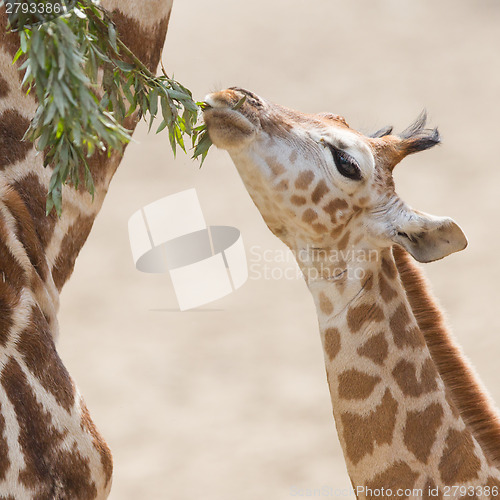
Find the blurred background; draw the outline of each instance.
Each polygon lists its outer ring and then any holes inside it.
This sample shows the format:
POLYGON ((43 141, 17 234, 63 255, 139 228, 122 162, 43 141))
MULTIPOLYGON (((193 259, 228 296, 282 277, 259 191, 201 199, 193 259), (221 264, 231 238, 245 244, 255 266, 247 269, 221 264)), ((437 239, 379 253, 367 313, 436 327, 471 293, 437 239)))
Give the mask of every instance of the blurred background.
MULTIPOLYGON (((243 186, 226 152, 212 149, 202 169, 181 152, 174 161, 166 134, 148 135, 145 124, 140 125, 113 182, 105 204, 62 297, 60 352, 87 402, 96 423, 114 451, 115 467, 112 499, 241 500, 290 498, 307 489, 350 487, 333 422, 314 305, 305 284, 299 279, 257 279, 256 273, 238 292, 195 311, 179 312, 168 275, 144 275, 135 270, 128 246, 127 218, 140 207, 166 195, 195 186, 208 223, 237 226, 242 233, 253 271, 264 270, 258 260, 265 250, 284 251, 282 244, 269 232, 243 186)), ((416 209, 457 219, 470 239, 468 250, 425 267, 438 297, 447 311, 456 336, 496 401, 500 403, 500 314, 499 158, 500 112, 500 4, 495 0, 419 0, 310 0, 254 0, 250 3, 227 0, 175 0, 163 58, 166 69, 202 99, 206 93, 233 85, 242 86, 280 104, 308 112, 329 111, 344 115, 351 126, 368 133, 390 123, 401 131, 426 107, 432 125, 438 125, 443 137, 442 146, 406 159, 395 174, 398 192, 416 209)), ((277 271, 290 267, 290 263, 265 263, 277 271)))

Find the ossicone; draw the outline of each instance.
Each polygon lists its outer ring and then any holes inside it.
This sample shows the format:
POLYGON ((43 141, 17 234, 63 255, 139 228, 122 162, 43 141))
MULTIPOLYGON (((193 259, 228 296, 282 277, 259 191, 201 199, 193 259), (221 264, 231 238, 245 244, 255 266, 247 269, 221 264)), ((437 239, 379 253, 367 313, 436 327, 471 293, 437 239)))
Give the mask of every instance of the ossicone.
POLYGON ((404 156, 428 149, 442 142, 437 128, 426 128, 427 118, 427 112, 424 110, 411 125, 398 135, 400 140, 399 147, 404 154, 404 156))

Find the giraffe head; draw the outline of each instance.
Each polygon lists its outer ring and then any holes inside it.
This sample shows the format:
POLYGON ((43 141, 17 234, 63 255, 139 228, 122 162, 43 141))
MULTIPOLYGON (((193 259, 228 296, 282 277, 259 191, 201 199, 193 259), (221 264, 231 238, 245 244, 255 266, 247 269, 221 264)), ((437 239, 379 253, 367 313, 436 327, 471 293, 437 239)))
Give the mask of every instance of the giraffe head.
POLYGON ((369 138, 349 127, 343 117, 329 113, 305 114, 273 104, 239 87, 208 95, 204 118, 211 139, 216 146, 228 151, 240 174, 247 189, 269 228, 293 250, 305 247, 332 249, 352 247, 382 249, 399 243, 420 262, 428 262, 442 258, 467 246, 467 239, 459 227, 451 218, 431 216, 411 209, 395 192, 392 170, 407 155, 430 148, 439 142, 439 132, 425 128, 425 114, 399 135, 392 135, 392 128, 383 129, 369 138))

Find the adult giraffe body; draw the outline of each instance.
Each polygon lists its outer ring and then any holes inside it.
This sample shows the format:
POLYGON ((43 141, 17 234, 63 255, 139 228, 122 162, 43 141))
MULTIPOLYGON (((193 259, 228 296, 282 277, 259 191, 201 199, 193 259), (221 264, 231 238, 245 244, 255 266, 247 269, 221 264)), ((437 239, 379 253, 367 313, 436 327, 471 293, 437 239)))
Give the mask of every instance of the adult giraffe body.
MULTIPOLYGON (((63 191, 63 215, 58 219, 53 213, 45 218, 45 198, 51 170, 43 167, 43 156, 36 154, 32 144, 21 141, 36 108, 33 92, 29 97, 20 89, 20 74, 12 59, 18 48, 18 35, 6 33, 7 18, 4 7, 0 11, 0 499, 82 499, 107 498, 111 487, 112 459, 108 447, 95 428, 83 401, 55 349, 59 293, 72 272, 77 255, 87 238, 121 158, 121 154, 94 156, 90 163, 96 186, 94 202, 88 193, 65 187, 63 191)), ((123 41, 152 71, 156 70, 164 43, 173 0, 103 0, 102 5, 110 11, 123 41)), ((130 117, 125 125, 132 130, 137 123, 137 117, 130 117)))
POLYGON ((334 415, 350 478, 359 498, 500 498, 500 425, 494 409, 447 332, 440 313, 409 254, 424 263, 464 249, 468 242, 459 227, 450 219, 430 216, 412 210, 396 195, 391 171, 406 155, 429 148, 440 142, 437 130, 425 129, 425 116, 397 137, 388 128, 369 138, 350 128, 342 117, 331 114, 308 115, 277 106, 243 89, 236 88, 209 95, 204 115, 212 142, 228 151, 266 224, 294 253, 316 304, 334 415), (246 100, 237 110, 233 107, 245 96, 246 100))

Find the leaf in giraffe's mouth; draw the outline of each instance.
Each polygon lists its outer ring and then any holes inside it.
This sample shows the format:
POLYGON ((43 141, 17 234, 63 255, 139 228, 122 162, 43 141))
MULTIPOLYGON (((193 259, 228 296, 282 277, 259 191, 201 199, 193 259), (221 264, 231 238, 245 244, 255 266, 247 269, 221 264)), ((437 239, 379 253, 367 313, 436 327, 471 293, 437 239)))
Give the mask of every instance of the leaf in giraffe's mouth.
POLYGON ((230 109, 234 110, 238 110, 243 105, 246 100, 246 95, 245 95, 230 109))
POLYGON ((195 159, 201 156, 200 169, 206 157, 209 149, 213 144, 210 138, 207 128, 206 124, 203 124, 193 129, 192 138, 192 143, 194 150, 192 158, 195 159))
MULTIPOLYGON (((206 124, 202 124, 193 130, 192 140, 194 149, 193 158, 194 159, 201 157, 200 169, 201 168, 210 148, 213 144, 208 132, 206 124)), ((202 102, 198 102, 197 104, 202 111, 205 111, 214 108, 208 103, 204 101, 202 102)), ((246 100, 246 96, 243 96, 230 110, 239 110, 246 100)))
POLYGON ((212 106, 208 103, 204 101, 202 102, 198 102, 197 104, 202 111, 204 111, 208 109, 212 109, 212 106))

